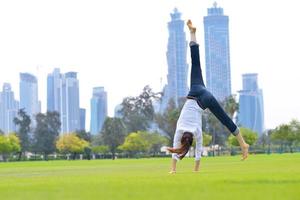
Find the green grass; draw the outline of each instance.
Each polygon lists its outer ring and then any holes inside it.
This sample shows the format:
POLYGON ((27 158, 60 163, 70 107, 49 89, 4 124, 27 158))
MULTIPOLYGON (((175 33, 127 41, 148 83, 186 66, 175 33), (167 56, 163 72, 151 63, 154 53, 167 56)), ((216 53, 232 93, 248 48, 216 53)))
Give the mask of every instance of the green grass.
POLYGON ((299 154, 253 155, 248 160, 243 162, 237 157, 211 157, 202 159, 201 173, 192 173, 193 159, 185 159, 178 164, 178 172, 174 175, 168 174, 170 159, 163 158, 157 159, 123 159, 115 160, 69 161, 29 162, 0 163, 0 200, 18 199, 27 200, 46 200, 50 199, 69 200, 75 200, 79 199, 86 200, 127 200, 175 200, 179 199, 188 200, 211 200, 215 199, 242 200, 277 200, 295 200, 300 199, 300 153, 299 154))

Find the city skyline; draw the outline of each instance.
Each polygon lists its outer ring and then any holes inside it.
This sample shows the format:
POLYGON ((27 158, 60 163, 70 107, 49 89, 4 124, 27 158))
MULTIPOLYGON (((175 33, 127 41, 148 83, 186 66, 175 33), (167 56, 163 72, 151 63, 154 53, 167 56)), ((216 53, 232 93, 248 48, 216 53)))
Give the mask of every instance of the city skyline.
MULTIPOLYGON (((130 0, 126 1, 114 0, 105 3, 90 1, 46 1, 42 2, 31 0, 25 2, 21 1, 0 2, 0 21, 2 25, 0 36, 1 45, 0 50, 2 57, 0 61, 2 72, 0 76, 0 86, 5 82, 11 83, 12 89, 15 93, 15 98, 19 101, 18 72, 28 72, 38 76, 40 99, 42 103, 42 113, 46 111, 46 85, 45 80, 48 74, 55 68, 61 68, 62 72, 77 71, 80 82, 81 99, 80 106, 86 108, 88 114, 90 92, 94 86, 100 85, 105 87, 108 94, 109 116, 113 115, 114 107, 121 102, 124 97, 138 95, 144 86, 148 84, 156 91, 161 91, 166 79, 167 69, 166 52, 167 46, 169 13, 176 7, 181 11, 183 20, 191 18, 198 29, 197 36, 199 41, 202 64, 204 64, 204 41, 203 18, 206 14, 207 8, 211 7, 214 1, 185 1, 173 0, 165 2, 155 2, 146 0, 142 2, 130 0), (19 2, 17 7, 14 2, 19 2)), ((258 73, 260 78, 259 85, 264 91, 265 113, 266 128, 273 128, 282 123, 287 123, 293 118, 300 118, 300 96, 297 92, 300 82, 297 55, 297 48, 300 44, 299 31, 293 24, 297 24, 298 13, 295 7, 291 7, 296 1, 289 0, 283 1, 250 1, 236 2, 222 0, 217 2, 219 6, 223 7, 226 15, 230 16, 230 33, 232 84, 232 91, 235 95, 242 87, 240 76, 245 73, 258 73), (288 105, 286 101, 285 95, 291 95, 288 105)))

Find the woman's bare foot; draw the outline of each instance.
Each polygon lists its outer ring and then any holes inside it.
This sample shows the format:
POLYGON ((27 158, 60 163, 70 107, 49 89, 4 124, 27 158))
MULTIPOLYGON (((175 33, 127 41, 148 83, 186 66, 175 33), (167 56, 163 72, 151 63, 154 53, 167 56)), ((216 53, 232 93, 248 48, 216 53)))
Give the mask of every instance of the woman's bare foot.
POLYGON ((190 19, 187 21, 187 25, 191 33, 195 33, 196 31, 196 27, 193 27, 192 22, 190 19))
POLYGON ((247 144, 243 145, 245 146, 241 146, 242 154, 242 160, 241 158, 242 161, 246 159, 247 159, 248 155, 249 145, 247 144))

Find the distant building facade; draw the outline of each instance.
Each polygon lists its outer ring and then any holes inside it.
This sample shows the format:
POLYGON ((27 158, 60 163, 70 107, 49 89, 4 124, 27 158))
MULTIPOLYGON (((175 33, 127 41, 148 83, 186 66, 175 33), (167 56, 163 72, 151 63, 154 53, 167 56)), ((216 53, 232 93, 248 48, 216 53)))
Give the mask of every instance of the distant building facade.
POLYGON ((32 121, 32 126, 35 126, 35 115, 41 112, 41 104, 38 99, 38 82, 37 78, 33 75, 28 73, 20 73, 20 85, 19 83, 20 89, 20 109, 24 109, 24 110, 28 116, 29 115, 32 121))
POLYGON ((91 113, 90 130, 91 134, 98 134, 102 129, 102 127, 107 116, 107 93, 104 89, 104 87, 97 87, 93 88, 93 95, 91 99, 91 113))
POLYGON ((19 105, 18 101, 15 100, 14 92, 12 91, 11 86, 9 83, 4 83, 3 85, 2 92, 0 92, 0 128, 3 132, 7 134, 8 133, 14 132, 16 131, 16 127, 13 121, 14 118, 17 117, 17 116, 19 105))
POLYGON ((168 72, 167 79, 167 83, 163 90, 163 94, 161 106, 161 111, 166 109, 171 98, 175 101, 176 105, 178 105, 178 99, 187 95, 188 91, 188 85, 187 81, 188 77, 187 75, 188 71, 187 56, 187 46, 186 35, 184 31, 185 22, 181 18, 181 13, 175 7, 174 12, 170 14, 172 20, 168 24, 169 35, 167 53, 168 72))
POLYGON ((264 130, 264 111, 263 94, 262 90, 258 88, 257 74, 244 74, 243 77, 243 90, 239 91, 239 109, 238 120, 241 126, 246 127, 256 132, 260 135, 263 134, 264 130))
POLYGON ((53 73, 48 74, 47 81, 47 111, 56 111, 60 114, 61 124, 61 133, 67 133, 75 131, 81 129, 80 122, 80 118, 79 95, 79 81, 77 78, 77 72, 70 72, 63 74, 61 74, 59 69, 54 69, 53 73))
POLYGON ((217 6, 216 1, 213 7, 208 9, 208 15, 204 17, 205 44, 206 76, 206 86, 213 94, 217 100, 222 101, 227 97, 231 95, 231 74, 230 59, 229 36, 229 17, 223 14, 223 8, 217 6))

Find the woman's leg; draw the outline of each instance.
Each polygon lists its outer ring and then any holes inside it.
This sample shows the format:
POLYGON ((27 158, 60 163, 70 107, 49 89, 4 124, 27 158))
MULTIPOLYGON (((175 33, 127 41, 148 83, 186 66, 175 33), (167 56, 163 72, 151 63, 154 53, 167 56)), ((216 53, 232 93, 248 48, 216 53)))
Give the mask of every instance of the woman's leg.
POLYGON ((191 58, 192 63, 191 76, 191 86, 190 86, 192 89, 192 85, 200 84, 204 86, 204 84, 201 67, 200 63, 199 52, 199 45, 197 44, 196 35, 196 29, 197 28, 193 27, 191 20, 188 20, 187 25, 190 31, 190 36, 191 40, 190 44, 191 58))
POLYGON ((169 173, 171 174, 175 174, 176 172, 176 168, 177 160, 172 158, 172 160, 171 169, 169 173))
POLYGON ((198 172, 200 169, 200 160, 195 160, 195 163, 194 172, 198 172))
POLYGON ((194 171, 197 172, 199 171, 200 167, 200 161, 202 156, 203 144, 203 139, 202 130, 201 128, 197 131, 195 139, 196 140, 195 153, 195 164, 194 171))
POLYGON ((217 101, 214 96, 210 94, 210 101, 208 105, 208 107, 210 110, 223 125, 227 127, 234 136, 236 136, 242 151, 242 160, 246 159, 248 156, 248 150, 249 146, 244 140, 238 128, 235 124, 223 109, 217 101))

